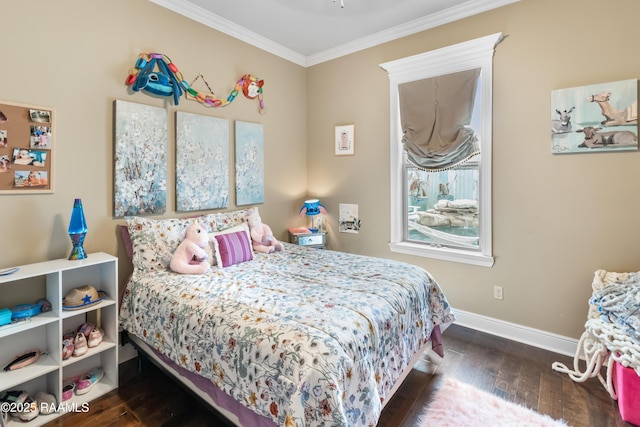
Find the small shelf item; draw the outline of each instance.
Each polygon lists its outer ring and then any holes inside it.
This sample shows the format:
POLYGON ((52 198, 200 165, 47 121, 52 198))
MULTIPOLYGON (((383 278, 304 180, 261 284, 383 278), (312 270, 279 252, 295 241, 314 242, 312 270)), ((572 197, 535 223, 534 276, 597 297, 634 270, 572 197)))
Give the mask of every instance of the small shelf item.
POLYGON ((12 312, 10 309, 6 308, 0 308, 0 326, 10 324, 12 320, 12 312))
POLYGON ((88 230, 85 218, 81 199, 77 198, 74 201, 68 232, 72 242, 73 248, 68 260, 78 260, 85 259, 87 256, 83 246, 84 241, 88 230))
POLYGON ((12 314, 11 316, 12 320, 26 318, 35 316, 41 313, 42 306, 39 304, 21 304, 16 306, 11 309, 12 314))
POLYGON ((16 356, 9 364, 4 367, 4 371, 12 371, 21 368, 25 367, 34 363, 40 358, 41 352, 39 349, 34 349, 23 354, 16 356))
POLYGON ((14 268, 9 268, 0 270, 0 276, 9 275, 10 275, 20 270, 19 269, 18 267, 12 267, 14 268))

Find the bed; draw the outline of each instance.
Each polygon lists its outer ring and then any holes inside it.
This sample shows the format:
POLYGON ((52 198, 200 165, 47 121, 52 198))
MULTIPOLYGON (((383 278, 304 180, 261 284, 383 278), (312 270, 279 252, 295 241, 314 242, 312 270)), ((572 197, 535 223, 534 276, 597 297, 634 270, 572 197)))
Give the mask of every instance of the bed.
POLYGON ((327 250, 313 249, 285 243, 283 251, 267 254, 237 255, 243 251, 228 250, 227 240, 250 245, 247 232, 242 230, 243 210, 185 219, 156 220, 139 217, 126 218, 134 270, 123 292, 120 313, 121 324, 137 347, 236 425, 255 426, 375 426, 383 408, 422 352, 429 347, 441 353, 440 332, 442 327, 454 321, 449 305, 438 284, 425 269, 401 262, 327 250), (184 235, 184 231, 191 221, 202 222, 210 232, 212 257, 219 264, 203 275, 182 275, 171 272, 168 266, 170 255, 184 235))

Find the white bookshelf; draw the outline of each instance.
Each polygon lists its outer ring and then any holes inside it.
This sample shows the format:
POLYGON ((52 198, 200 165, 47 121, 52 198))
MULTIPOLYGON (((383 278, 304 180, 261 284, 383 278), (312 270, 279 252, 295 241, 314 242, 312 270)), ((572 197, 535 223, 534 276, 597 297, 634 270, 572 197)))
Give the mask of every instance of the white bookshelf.
MULTIPOLYGON (((9 390, 25 390, 33 397, 40 390, 56 396, 57 403, 81 409, 83 404, 90 409, 90 401, 118 387, 118 305, 117 258, 105 253, 92 253, 82 260, 55 260, 20 266, 18 272, 5 276, 0 276, 0 308, 11 308, 21 304, 31 304, 44 297, 52 304, 52 310, 31 317, 30 321, 9 327, 0 327, 0 395, 9 390), (74 332, 84 321, 98 324, 104 331, 103 343, 98 346, 89 349, 85 355, 62 360, 62 338, 64 334, 74 332), (69 401, 61 402, 63 383, 65 379, 85 374, 98 365, 104 369, 104 377, 86 394, 73 396, 69 401), (107 294, 103 300, 84 309, 68 311, 62 310, 62 299, 72 289, 84 285, 89 285, 107 294), (13 371, 1 371, 16 356, 37 348, 44 353, 36 363, 13 371)), ((65 412, 47 415, 42 414, 26 424, 15 417, 10 419, 9 426, 38 426, 51 421, 65 412)))

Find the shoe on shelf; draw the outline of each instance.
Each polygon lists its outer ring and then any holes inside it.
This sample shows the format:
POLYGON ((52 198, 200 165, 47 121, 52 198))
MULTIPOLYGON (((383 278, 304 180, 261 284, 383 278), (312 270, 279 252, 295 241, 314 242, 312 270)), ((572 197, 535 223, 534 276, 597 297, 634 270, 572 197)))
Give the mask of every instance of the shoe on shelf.
MULTIPOLYGON (((10 409, 16 409, 19 404, 23 404, 26 400, 28 396, 27 392, 23 390, 10 390, 3 393, 0 397, 0 402, 5 403, 15 404, 16 405, 11 405, 6 408, 10 409)), ((18 417, 17 412, 13 411, 6 411, 9 415, 18 417)))
POLYGON ((40 413, 38 405, 36 401, 28 394, 22 406, 22 410, 13 415, 17 416, 21 421, 26 422, 30 421, 37 417, 40 413))
POLYGON ((65 380, 63 387, 61 400, 64 402, 72 398, 74 394, 74 392, 76 388, 76 384, 74 381, 70 380, 65 380))
POLYGON ((39 411, 37 403, 34 400, 25 390, 11 390, 6 392, 0 397, 0 401, 4 403, 10 403, 15 405, 10 405, 17 411, 12 411, 9 413, 12 417, 16 417, 25 422, 33 419, 39 415, 39 411))
POLYGON ((104 377, 104 371, 102 367, 96 367, 87 373, 81 376, 77 383, 76 388, 76 394, 79 395, 89 392, 92 387, 104 377))
POLYGON ((87 342, 85 336, 82 332, 78 332, 75 337, 73 356, 77 357, 80 356, 84 355, 87 351, 88 347, 87 346, 87 342))
POLYGON ((72 334, 66 334, 63 336, 62 347, 62 360, 66 360, 70 358, 73 354, 75 348, 74 343, 74 335, 72 334))
POLYGON ((104 334, 102 330, 96 327, 94 327, 89 334, 87 344, 89 348, 91 348, 96 347, 102 343, 104 334))
POLYGON ((90 333, 95 327, 95 325, 91 323, 87 322, 85 322, 78 328, 77 332, 82 333, 85 335, 85 339, 89 337, 90 333))
POLYGON ((34 397, 40 410, 40 413, 46 415, 50 414, 55 413, 57 405, 56 399, 54 395, 44 392, 40 391, 34 397))

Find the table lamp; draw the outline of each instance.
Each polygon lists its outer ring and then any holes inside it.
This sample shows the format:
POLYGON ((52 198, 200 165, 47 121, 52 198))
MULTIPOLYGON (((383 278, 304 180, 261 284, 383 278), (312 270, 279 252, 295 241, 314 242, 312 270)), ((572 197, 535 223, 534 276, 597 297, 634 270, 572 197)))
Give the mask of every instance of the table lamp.
POLYGON ((311 217, 312 223, 312 227, 308 229, 313 233, 317 233, 318 229, 315 225, 315 217, 320 214, 326 214, 327 212, 325 207, 320 203, 319 199, 310 199, 305 201, 299 213, 302 217, 304 215, 311 217))

